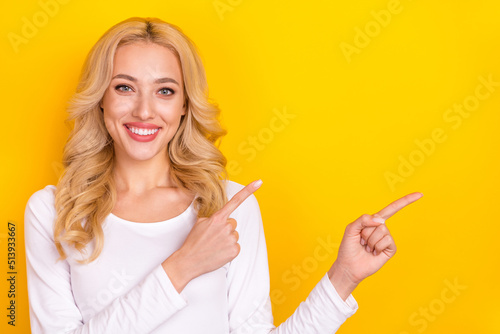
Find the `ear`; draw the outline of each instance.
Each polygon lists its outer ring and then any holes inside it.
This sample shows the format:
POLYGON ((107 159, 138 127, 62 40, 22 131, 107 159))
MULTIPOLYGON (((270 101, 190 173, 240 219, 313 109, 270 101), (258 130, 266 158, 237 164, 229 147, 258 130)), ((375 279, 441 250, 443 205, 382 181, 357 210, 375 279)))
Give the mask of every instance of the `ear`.
POLYGON ((186 115, 187 109, 187 102, 188 104, 187 100, 185 100, 183 106, 183 108, 182 115, 186 115))

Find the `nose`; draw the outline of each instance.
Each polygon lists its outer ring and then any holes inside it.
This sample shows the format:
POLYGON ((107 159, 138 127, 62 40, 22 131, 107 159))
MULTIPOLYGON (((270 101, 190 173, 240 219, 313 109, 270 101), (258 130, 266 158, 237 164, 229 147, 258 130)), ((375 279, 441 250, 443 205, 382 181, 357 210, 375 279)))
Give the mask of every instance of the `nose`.
POLYGON ((134 107, 132 115, 142 120, 146 120, 154 118, 155 115, 154 108, 153 104, 148 97, 144 96, 139 96, 136 104, 134 107))

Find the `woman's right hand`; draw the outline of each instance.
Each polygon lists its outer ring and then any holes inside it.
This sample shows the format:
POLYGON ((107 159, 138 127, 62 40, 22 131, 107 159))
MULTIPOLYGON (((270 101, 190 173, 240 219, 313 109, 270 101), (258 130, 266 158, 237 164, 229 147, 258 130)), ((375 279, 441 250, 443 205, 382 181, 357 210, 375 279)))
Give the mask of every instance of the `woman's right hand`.
POLYGON ((189 281, 201 275, 217 269, 234 259, 240 253, 240 246, 237 242, 239 238, 238 232, 235 231, 237 224, 236 220, 228 217, 243 201, 255 192, 261 186, 262 182, 258 180, 249 184, 237 193, 218 211, 208 218, 204 217, 197 220, 181 247, 162 263, 164 269, 176 289, 180 293, 189 281))

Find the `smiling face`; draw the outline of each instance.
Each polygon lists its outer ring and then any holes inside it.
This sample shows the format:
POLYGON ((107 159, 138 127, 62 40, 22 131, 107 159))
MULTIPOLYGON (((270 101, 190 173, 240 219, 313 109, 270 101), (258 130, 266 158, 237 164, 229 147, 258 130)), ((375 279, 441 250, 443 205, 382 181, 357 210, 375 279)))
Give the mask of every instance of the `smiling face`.
POLYGON ((185 114, 182 74, 180 64, 176 56, 166 47, 151 43, 142 42, 121 46, 115 52, 112 79, 103 97, 101 104, 105 125, 114 142, 115 153, 118 159, 148 160, 156 157, 167 158, 167 146, 179 127, 181 116, 185 114))

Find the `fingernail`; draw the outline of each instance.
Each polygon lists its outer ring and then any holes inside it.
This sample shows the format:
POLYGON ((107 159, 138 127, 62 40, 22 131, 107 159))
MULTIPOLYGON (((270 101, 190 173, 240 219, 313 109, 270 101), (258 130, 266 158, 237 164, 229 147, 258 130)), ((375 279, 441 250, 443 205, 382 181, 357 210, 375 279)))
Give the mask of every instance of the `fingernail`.
POLYGON ((378 255, 377 254, 377 251, 375 249, 373 252, 374 256, 378 255))
POLYGON ((368 245, 366 245, 365 250, 369 253, 371 253, 370 248, 368 245))
POLYGON ((253 186, 256 190, 257 189, 262 185, 263 181, 260 179, 256 181, 255 181, 253 186))
POLYGON ((384 219, 379 217, 374 217, 376 218, 372 218, 373 221, 377 223, 381 223, 384 224, 385 222, 385 220, 384 219))
POLYGON ((361 241, 360 241, 362 246, 364 246, 366 243, 364 239, 362 238, 361 237, 361 241))

